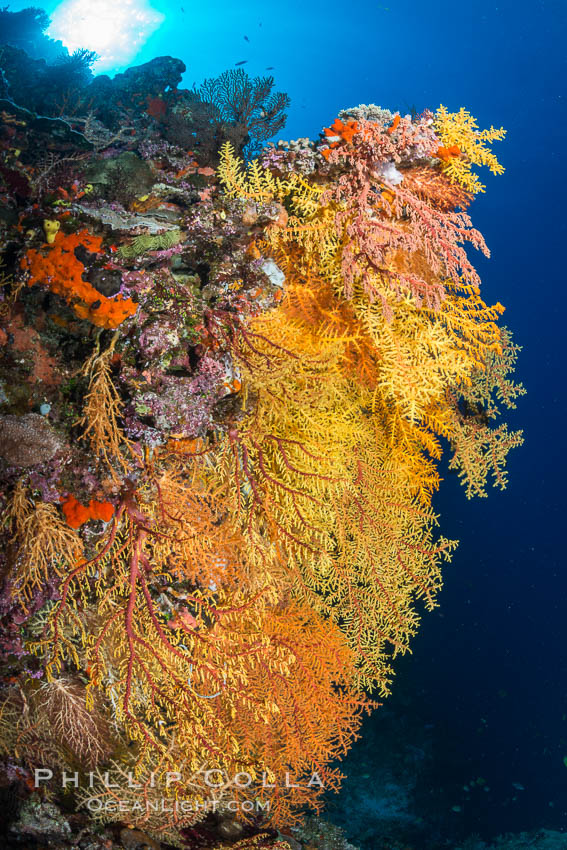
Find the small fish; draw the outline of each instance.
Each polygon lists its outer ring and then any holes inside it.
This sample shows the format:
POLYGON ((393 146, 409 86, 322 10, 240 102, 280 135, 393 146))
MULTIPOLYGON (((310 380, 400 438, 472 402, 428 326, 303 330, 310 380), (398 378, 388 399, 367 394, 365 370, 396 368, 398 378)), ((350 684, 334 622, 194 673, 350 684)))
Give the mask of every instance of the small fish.
POLYGON ((267 65, 266 70, 272 70, 276 67, 274 66, 268 66, 267 65))
POLYGON ((244 40, 248 42, 250 41, 248 37, 249 36, 244 35, 244 40))
POLYGON ((183 7, 179 7, 181 8, 181 12, 184 13, 185 13, 185 11, 183 7))
POLYGON ((243 60, 236 63, 235 62, 235 66, 239 66, 247 63, 249 61, 247 60, 243 60))

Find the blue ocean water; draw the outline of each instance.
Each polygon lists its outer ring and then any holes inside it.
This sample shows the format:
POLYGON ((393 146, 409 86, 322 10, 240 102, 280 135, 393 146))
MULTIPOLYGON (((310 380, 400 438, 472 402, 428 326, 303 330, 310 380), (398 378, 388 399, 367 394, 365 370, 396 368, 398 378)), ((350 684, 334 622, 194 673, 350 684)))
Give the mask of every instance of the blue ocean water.
MULTIPOLYGON (((508 489, 468 503, 456 477, 447 473, 436 502, 445 535, 461 540, 452 564, 446 570, 440 609, 425 615, 411 655, 401 660, 388 709, 367 720, 365 741, 343 764, 344 772, 358 777, 361 755, 379 765, 381 731, 398 712, 412 729, 424 729, 428 744, 427 780, 432 790, 431 808, 438 807, 463 835, 475 831, 484 836, 539 827, 567 829, 567 666, 566 488, 565 306, 566 186, 565 178, 567 5, 563 2, 501 0, 463 4, 417 0, 373 2, 217 2, 213 4, 155 0, 151 6, 164 16, 161 24, 126 64, 139 64, 166 53, 180 58, 188 65, 183 84, 189 87, 240 63, 250 75, 274 74, 278 90, 289 92, 292 103, 282 138, 314 137, 345 107, 371 102, 402 112, 446 105, 452 112, 464 105, 483 127, 503 125, 509 132, 496 151, 507 172, 502 177, 482 176, 488 190, 474 202, 470 213, 493 253, 490 261, 476 255, 486 301, 506 304, 505 321, 522 347, 517 374, 529 392, 508 419, 512 428, 524 428, 526 444, 510 456, 508 489)), ((345 796, 333 809, 343 812, 349 803, 345 796)), ((43 6, 52 15, 58 4, 50 2, 43 6)), ((13 2, 14 12, 30 4, 13 2)))

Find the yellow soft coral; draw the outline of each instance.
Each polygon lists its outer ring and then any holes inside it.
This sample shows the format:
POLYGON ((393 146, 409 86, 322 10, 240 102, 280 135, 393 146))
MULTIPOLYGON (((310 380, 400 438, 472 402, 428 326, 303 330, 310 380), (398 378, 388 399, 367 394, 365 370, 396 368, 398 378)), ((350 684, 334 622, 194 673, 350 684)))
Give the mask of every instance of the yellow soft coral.
POLYGON ((237 197, 258 202, 268 202, 282 199, 288 192, 290 187, 295 181, 295 175, 291 175, 287 181, 273 176, 267 169, 262 168, 257 160, 252 160, 245 170, 240 160, 236 157, 234 149, 230 142, 226 142, 220 149, 220 162, 218 172, 219 177, 223 184, 226 195, 232 198, 237 197))
POLYGON ((443 171, 452 181, 461 185, 467 190, 474 193, 485 192, 485 187, 472 170, 472 165, 487 166, 493 174, 502 174, 505 170, 496 157, 484 142, 500 141, 504 138, 506 131, 502 128, 497 129, 491 126, 488 130, 479 130, 476 120, 466 109, 462 108, 456 113, 451 113, 441 104, 436 113, 434 127, 442 146, 439 150, 443 152, 459 149, 460 155, 438 156, 443 162, 443 171))

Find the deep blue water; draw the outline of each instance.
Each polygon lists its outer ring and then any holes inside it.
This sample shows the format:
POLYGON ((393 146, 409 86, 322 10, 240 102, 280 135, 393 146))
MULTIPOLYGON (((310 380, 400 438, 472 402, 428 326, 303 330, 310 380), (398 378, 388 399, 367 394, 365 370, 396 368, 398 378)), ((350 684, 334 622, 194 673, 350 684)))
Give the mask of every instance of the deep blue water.
MULTIPOLYGON (((526 444, 511 455, 508 490, 490 492, 488 499, 467 502, 455 476, 447 475, 437 502, 444 534, 462 541, 452 564, 447 568, 440 610, 425 616, 412 654, 400 662, 396 688, 405 695, 404 710, 431 729, 434 781, 451 793, 474 777, 482 776, 491 789, 480 800, 464 802, 461 815, 468 829, 489 835, 541 826, 567 829, 567 658, 566 492, 565 309, 567 227, 565 165, 567 4, 560 2, 513 0, 466 3, 409 0, 341 3, 335 0, 192 3, 155 1, 152 5, 166 16, 163 23, 129 64, 137 64, 166 53, 183 59, 188 69, 183 83, 189 87, 242 61, 249 75, 273 73, 279 90, 288 91, 293 101, 282 137, 315 136, 345 107, 372 102, 397 110, 466 106, 482 126, 505 126, 509 135, 494 147, 507 172, 501 177, 482 176, 488 191, 472 205, 471 213, 493 253, 488 262, 477 256, 485 300, 505 303, 505 321, 523 348, 517 372, 529 391, 507 421, 525 430, 526 444), (515 792, 514 781, 526 789, 515 792)), ((377 715, 366 724, 372 741, 372 724, 381 723, 377 715)), ((11 4, 13 12, 29 3, 11 4)))

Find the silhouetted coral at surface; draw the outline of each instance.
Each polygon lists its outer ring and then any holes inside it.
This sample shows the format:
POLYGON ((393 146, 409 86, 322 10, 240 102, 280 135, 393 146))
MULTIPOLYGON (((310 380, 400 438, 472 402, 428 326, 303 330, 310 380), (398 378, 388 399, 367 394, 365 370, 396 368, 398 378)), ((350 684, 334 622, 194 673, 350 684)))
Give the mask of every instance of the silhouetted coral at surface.
POLYGON ((273 92, 274 77, 250 78, 242 68, 224 72, 218 77, 205 80, 202 85, 193 91, 183 92, 181 97, 171 115, 165 119, 167 138, 173 142, 194 147, 197 155, 207 164, 215 161, 218 150, 224 142, 229 141, 239 150, 249 156, 258 152, 264 142, 276 134, 284 125, 287 117, 284 111, 291 103, 286 93, 273 92))
POLYGON ((17 12, 11 12, 7 6, 0 10, 0 45, 8 45, 25 50, 30 57, 44 59, 49 62, 53 62, 68 54, 61 41, 56 41, 45 35, 45 30, 49 27, 50 20, 46 12, 42 9, 34 7, 29 7, 17 12))

